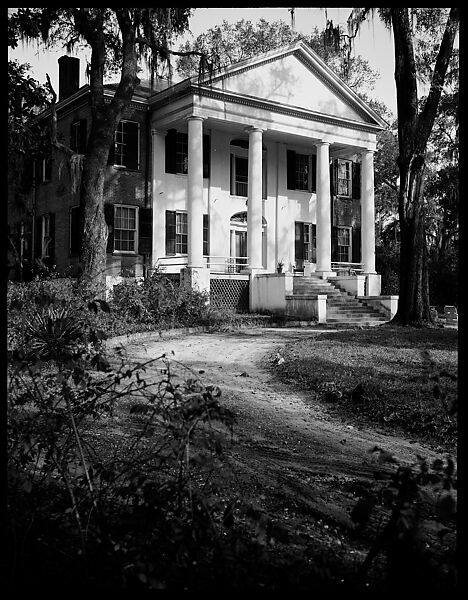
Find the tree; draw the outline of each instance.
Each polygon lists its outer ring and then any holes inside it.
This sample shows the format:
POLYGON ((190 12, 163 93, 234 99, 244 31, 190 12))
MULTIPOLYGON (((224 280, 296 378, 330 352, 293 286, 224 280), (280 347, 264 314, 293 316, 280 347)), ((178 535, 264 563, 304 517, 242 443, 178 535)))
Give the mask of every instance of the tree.
POLYGON ((25 267, 30 266, 32 245, 30 234, 33 215, 28 200, 31 181, 31 171, 28 167, 30 161, 50 153, 50 138, 33 118, 48 105, 48 90, 28 74, 30 66, 11 59, 8 63, 8 151, 7 155, 8 177, 8 213, 10 226, 16 221, 14 229, 10 227, 8 237, 9 267, 18 269, 19 280, 22 281, 25 267))
MULTIPOLYGON (((83 216, 83 231, 80 258, 84 278, 103 284, 106 262, 106 247, 108 232, 104 216, 103 188, 109 151, 118 124, 139 82, 138 74, 143 60, 148 64, 152 75, 159 66, 168 64, 171 54, 178 54, 170 49, 173 38, 187 29, 191 9, 185 8, 21 8, 9 18, 9 46, 15 47, 19 39, 30 41, 36 40, 47 45, 61 45, 69 49, 84 42, 91 48, 91 58, 89 74, 90 99, 92 122, 83 164, 80 189, 80 200, 83 216), (104 102, 104 76, 110 72, 119 73, 120 79, 115 93, 109 105, 104 102)), ((52 96, 52 142, 58 150, 72 156, 72 151, 58 141, 56 133, 55 106, 55 94, 49 85, 52 96)))
POLYGON ((252 57, 293 43, 300 40, 305 41, 327 64, 348 86, 361 95, 366 91, 373 88, 377 75, 370 67, 367 61, 361 56, 351 57, 349 61, 345 61, 342 48, 326 45, 326 30, 320 31, 315 27, 309 36, 296 31, 283 21, 270 22, 260 18, 254 25, 251 21, 242 19, 233 24, 224 20, 221 25, 217 25, 209 29, 192 41, 187 41, 179 50, 186 55, 179 58, 177 62, 177 70, 180 75, 185 78, 195 75, 198 69, 197 61, 193 52, 200 52, 205 55, 214 68, 219 69, 252 57))
MULTIPOLYGON (((430 310, 427 262, 426 231, 426 214, 424 202, 424 190, 428 141, 433 128, 459 24, 459 8, 451 8, 444 27, 442 38, 438 46, 434 46, 444 9, 421 9, 392 8, 379 10, 380 15, 393 30, 395 51, 395 78, 397 93, 398 135, 399 152, 397 160, 400 179, 398 202, 401 243, 399 285, 399 308, 392 322, 402 325, 432 323, 430 310), (427 60, 418 63, 415 57, 414 36, 428 30, 432 39, 432 55, 431 68, 427 60), (430 75, 430 88, 425 102, 420 106, 418 100, 418 66, 420 74, 430 75)), ((372 9, 353 9, 348 22, 351 28, 356 28, 367 16, 372 9)))

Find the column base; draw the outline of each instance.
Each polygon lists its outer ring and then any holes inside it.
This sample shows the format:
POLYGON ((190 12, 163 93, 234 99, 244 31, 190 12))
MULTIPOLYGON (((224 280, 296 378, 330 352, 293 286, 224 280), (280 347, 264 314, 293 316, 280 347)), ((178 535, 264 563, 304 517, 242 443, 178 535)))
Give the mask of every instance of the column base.
POLYGON ((381 275, 374 272, 375 273, 363 273, 366 278, 366 296, 380 296, 381 290, 381 275))
POLYGON ((197 291, 209 294, 210 292, 210 272, 208 268, 204 267, 199 268, 197 267, 187 267, 182 269, 180 273, 181 277, 181 284, 189 287, 197 291))

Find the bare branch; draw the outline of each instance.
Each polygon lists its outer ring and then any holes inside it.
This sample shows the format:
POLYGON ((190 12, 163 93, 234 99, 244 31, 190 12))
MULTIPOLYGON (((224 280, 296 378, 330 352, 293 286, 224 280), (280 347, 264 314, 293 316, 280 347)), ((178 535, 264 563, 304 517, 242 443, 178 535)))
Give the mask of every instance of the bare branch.
POLYGON ((59 149, 66 153, 70 157, 76 153, 68 147, 57 140, 57 118, 56 107, 57 95, 52 85, 49 74, 46 72, 47 87, 51 94, 52 98, 50 105, 51 115, 51 142, 55 148, 59 149))

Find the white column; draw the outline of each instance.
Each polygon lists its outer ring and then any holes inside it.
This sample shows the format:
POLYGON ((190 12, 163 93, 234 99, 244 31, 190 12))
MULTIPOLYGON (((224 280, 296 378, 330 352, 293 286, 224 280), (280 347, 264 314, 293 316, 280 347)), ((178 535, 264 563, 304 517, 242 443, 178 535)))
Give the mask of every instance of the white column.
POLYGON ((331 217, 330 194, 329 148, 329 143, 325 142, 321 142, 316 145, 317 151, 317 177, 316 181, 317 185, 316 195, 317 199, 316 212, 317 260, 317 272, 324 274, 331 274, 331 217))
POLYGON ((203 255, 203 123, 204 117, 192 116, 187 119, 188 123, 188 237, 188 267, 200 268, 204 266, 203 255))
POLYGON ((165 139, 166 131, 162 131, 151 129, 152 139, 152 197, 153 219, 152 258, 152 262, 151 266, 155 267, 159 258, 165 256, 165 193, 164 186, 165 176, 164 169, 165 139))
POLYGON ((361 242, 363 269, 365 273, 372 274, 376 274, 375 265, 375 216, 374 193, 374 169, 373 158, 374 152, 369 149, 361 153, 361 242))
POLYGON ((247 222, 247 249, 249 260, 250 269, 262 269, 262 134, 263 130, 255 127, 248 128, 249 136, 248 167, 248 199, 247 222))

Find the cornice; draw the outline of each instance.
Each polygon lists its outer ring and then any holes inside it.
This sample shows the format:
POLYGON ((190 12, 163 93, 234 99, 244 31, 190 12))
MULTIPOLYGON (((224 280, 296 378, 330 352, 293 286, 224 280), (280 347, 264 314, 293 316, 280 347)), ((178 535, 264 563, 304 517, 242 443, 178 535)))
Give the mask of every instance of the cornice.
POLYGON ((242 105, 261 109, 311 121, 319 122, 333 125, 337 125, 351 129, 374 133, 380 129, 380 126, 366 123, 355 122, 302 109, 298 107, 291 107, 275 103, 259 100, 252 97, 231 95, 225 92, 211 90, 204 88, 198 88, 197 91, 200 95, 218 100, 227 101, 242 105))

